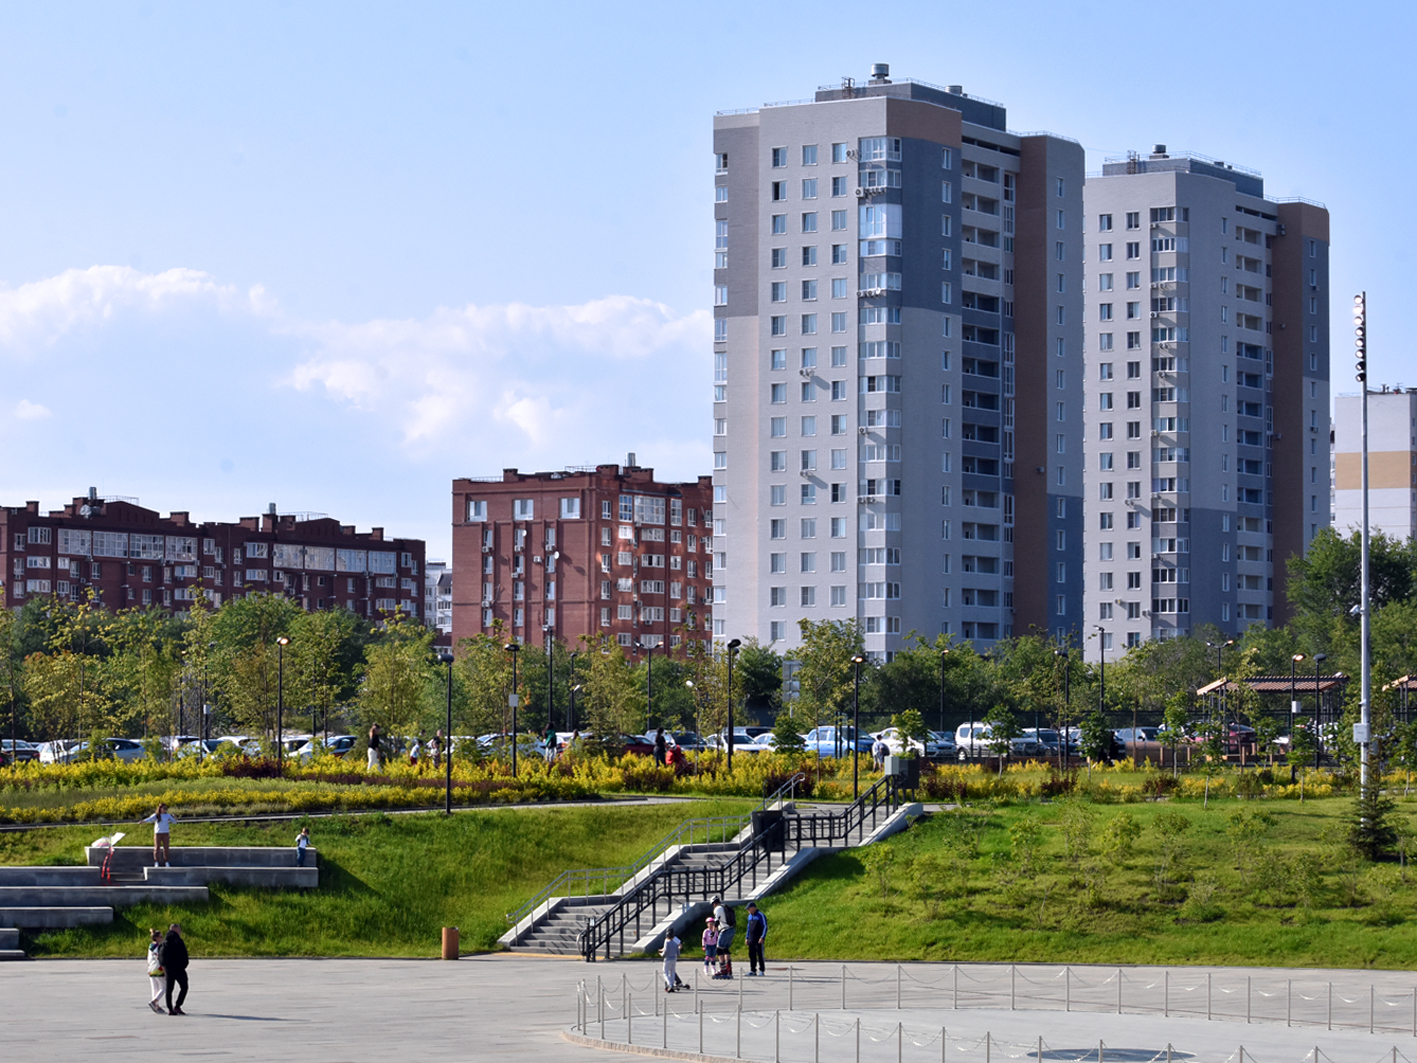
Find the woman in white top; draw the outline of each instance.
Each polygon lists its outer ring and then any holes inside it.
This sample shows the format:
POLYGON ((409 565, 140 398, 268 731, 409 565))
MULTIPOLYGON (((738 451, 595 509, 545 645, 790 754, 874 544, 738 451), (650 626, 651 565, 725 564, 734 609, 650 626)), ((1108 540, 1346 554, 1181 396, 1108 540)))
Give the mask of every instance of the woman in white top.
POLYGON ((169 814, 165 803, 159 803, 156 813, 146 818, 141 822, 154 824, 154 834, 153 853, 155 866, 170 866, 170 829, 176 818, 169 814))
POLYGON ((147 970, 150 981, 152 994, 148 1005, 155 1012, 161 1014, 164 1009, 159 1003, 166 990, 166 975, 161 963, 160 947, 164 936, 155 929, 150 932, 150 940, 147 956, 147 970))

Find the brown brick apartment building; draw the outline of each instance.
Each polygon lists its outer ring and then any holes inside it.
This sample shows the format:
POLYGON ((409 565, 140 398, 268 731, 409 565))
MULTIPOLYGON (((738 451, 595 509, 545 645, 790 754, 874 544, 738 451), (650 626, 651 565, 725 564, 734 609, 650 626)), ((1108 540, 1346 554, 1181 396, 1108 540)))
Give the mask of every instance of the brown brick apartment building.
POLYGON ((153 605, 171 609, 185 609, 201 585, 215 604, 254 592, 283 593, 309 610, 343 608, 371 618, 400 609, 421 618, 425 542, 412 539, 386 539, 380 527, 363 534, 330 518, 270 513, 233 522, 192 522, 187 512, 177 510, 164 517, 129 500, 101 499, 93 492, 60 509, 41 514, 38 502, 0 509, 0 573, 4 573, 4 605, 17 608, 32 597, 51 594, 74 600, 93 588, 102 604, 112 610, 153 605))
POLYGON ((533 473, 505 470, 500 478, 461 478, 453 481, 453 642, 490 630, 497 619, 519 640, 540 644, 548 631, 567 644, 582 636, 612 636, 624 647, 677 647, 684 638, 711 639, 711 483, 708 475, 688 483, 658 483, 652 469, 637 467, 631 454, 629 464, 533 473))

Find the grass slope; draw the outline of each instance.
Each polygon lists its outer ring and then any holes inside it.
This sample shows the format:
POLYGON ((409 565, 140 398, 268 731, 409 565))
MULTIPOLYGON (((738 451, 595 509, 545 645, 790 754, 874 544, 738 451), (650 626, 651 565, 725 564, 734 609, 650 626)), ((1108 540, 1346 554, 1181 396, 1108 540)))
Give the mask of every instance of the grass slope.
MULTIPOLYGON (((797 881, 765 903, 772 925, 771 951, 776 958, 833 959, 1277 965, 1401 969, 1417 966, 1417 876, 1393 865, 1362 865, 1337 843, 1352 800, 1332 799, 1302 803, 1212 802, 1211 806, 1153 804, 1079 808, 1088 852, 1073 863, 1067 855, 1065 803, 1028 803, 932 815, 882 846, 820 859, 797 881), (1105 855, 1110 821, 1124 813, 1141 828, 1129 857, 1109 860, 1105 855), (1169 813, 1187 819, 1170 872, 1159 874, 1165 840, 1155 820, 1169 813), (1245 812, 1272 816, 1272 825, 1243 825, 1245 812), (1031 858, 1017 838, 1032 834, 1038 847, 1031 858)), ((1417 802, 1402 802, 1398 819, 1404 831, 1417 802)))
MULTIPOLYGON (((144 905, 117 909, 113 926, 38 933, 24 945, 35 956, 141 956, 148 928, 179 920, 197 956, 437 956, 442 926, 459 926, 463 951, 490 950, 507 927, 505 914, 518 908, 565 868, 616 866, 632 860, 687 818, 747 812, 754 802, 725 800, 691 803, 461 812, 450 818, 437 814, 345 816, 307 820, 320 855, 321 885, 316 891, 272 891, 213 885, 206 904, 175 907, 144 905)), ((76 863, 98 832, 92 825, 0 834, 0 864, 76 863)), ((182 845, 291 845, 300 823, 263 824, 180 824, 174 841, 182 845)))

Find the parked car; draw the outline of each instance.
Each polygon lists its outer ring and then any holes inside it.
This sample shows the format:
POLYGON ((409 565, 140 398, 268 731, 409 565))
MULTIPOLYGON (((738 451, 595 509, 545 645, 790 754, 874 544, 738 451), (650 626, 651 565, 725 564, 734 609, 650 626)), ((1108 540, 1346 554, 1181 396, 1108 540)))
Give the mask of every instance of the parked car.
POLYGON ((325 753, 338 758, 344 757, 354 746, 358 740, 355 735, 331 735, 327 741, 320 736, 313 736, 292 751, 292 755, 303 761, 311 760, 314 756, 325 753))
POLYGON ((825 757, 851 754, 854 736, 856 749, 865 754, 870 753, 874 740, 869 734, 855 735, 853 729, 849 727, 821 726, 813 729, 803 736, 807 751, 825 757))
POLYGON ((78 740, 70 739, 63 739, 43 742, 39 746, 39 762, 44 763, 66 763, 71 759, 72 753, 79 744, 78 740))
POLYGON ((19 740, 12 742, 9 738, 0 742, 0 752, 4 753, 9 763, 25 763, 39 760, 39 750, 37 746, 24 740, 19 740))
MULTIPOLYGON (((733 744, 735 751, 751 743, 754 737, 746 728, 733 728, 733 744)), ((706 740, 706 748, 717 750, 726 749, 726 731, 709 736, 706 740)))
POLYGON ((938 753, 929 753, 927 744, 927 755, 944 759, 956 757, 957 747, 954 734, 946 731, 932 731, 930 731, 938 753))
MULTIPOLYGON (((993 746, 993 729, 991 724, 970 721, 960 725, 956 730, 955 737, 957 758, 962 761, 970 759, 997 756, 997 752, 993 746)), ((1027 757, 1040 755, 1041 748, 1034 736, 1023 735, 1009 740, 1008 756, 1027 757)))
MULTIPOLYGON (((94 755, 99 759, 116 759, 128 762, 144 759, 147 753, 138 741, 124 738, 106 738, 94 755)), ((66 750, 64 762, 80 758, 90 750, 90 742, 86 740, 66 750)))
POLYGON ((695 732, 679 732, 672 736, 674 745, 687 752, 695 752, 702 751, 708 748, 704 739, 695 732))
MULTIPOLYGON (((909 739, 909 746, 916 754, 935 759, 945 756, 952 756, 955 752, 955 746, 952 739, 947 743, 942 742, 935 732, 930 732, 930 736, 927 740, 909 739)), ((884 740, 892 755, 900 755, 906 743, 897 727, 889 727, 872 735, 874 740, 884 740)))

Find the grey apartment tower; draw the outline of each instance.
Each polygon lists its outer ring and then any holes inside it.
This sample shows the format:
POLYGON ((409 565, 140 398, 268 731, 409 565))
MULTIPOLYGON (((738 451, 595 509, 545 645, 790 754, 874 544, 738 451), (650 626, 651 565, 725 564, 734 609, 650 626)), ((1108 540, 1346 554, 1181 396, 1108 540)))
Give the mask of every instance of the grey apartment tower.
POLYGON ((1083 567, 1083 148, 1051 133, 1008 133, 1003 107, 950 88, 891 78, 880 64, 868 81, 819 89, 812 100, 718 114, 715 119, 714 494, 714 636, 757 639, 787 653, 800 643, 797 620, 860 620, 870 655, 887 660, 912 635, 952 634, 981 646, 1029 631, 1076 636, 1085 621, 1083 567))
POLYGON ((1111 160, 1085 186, 1087 285, 1085 432, 1088 539, 1085 567, 1087 658, 1214 624, 1229 635, 1251 625, 1286 620, 1285 563, 1329 523, 1328 213, 1318 203, 1268 200, 1258 173, 1157 144, 1152 153, 1111 160))

